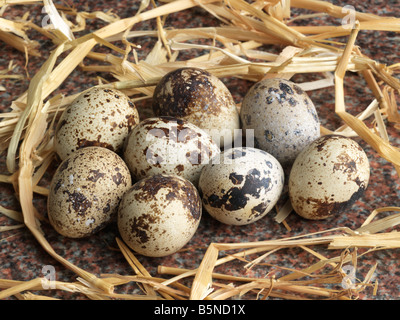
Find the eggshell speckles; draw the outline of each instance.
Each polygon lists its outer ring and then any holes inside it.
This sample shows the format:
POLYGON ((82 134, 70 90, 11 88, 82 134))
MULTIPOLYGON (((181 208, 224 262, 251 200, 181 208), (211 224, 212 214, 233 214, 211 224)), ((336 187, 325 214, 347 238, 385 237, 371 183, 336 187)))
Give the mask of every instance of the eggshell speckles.
POLYGON ((57 153, 62 160, 78 149, 90 146, 97 146, 104 147, 116 152, 120 151, 127 136, 130 131, 139 121, 139 117, 137 109, 127 96, 118 90, 97 88, 95 87, 77 97, 64 111, 58 123, 55 135, 55 149, 57 153))
POLYGON ((291 170, 289 180, 289 193, 291 202, 294 209, 299 215, 305 218, 317 220, 322 219, 339 214, 360 197, 368 184, 370 172, 370 168, 368 159, 362 148, 353 140, 346 137, 335 135, 327 135, 316 140, 303 150, 296 159, 291 170))
POLYGON ((284 181, 284 175, 283 170, 279 162, 272 156, 266 152, 258 149, 248 148, 235 148, 224 151, 220 154, 219 163, 211 163, 204 168, 201 174, 199 184, 199 189, 202 199, 204 207, 211 216, 223 223, 233 225, 245 225, 257 221, 266 215, 273 207, 279 199, 282 192, 284 181))
POLYGON ((235 135, 235 129, 240 129, 240 124, 239 115, 231 93, 220 79, 204 70, 196 68, 182 68, 173 71, 165 75, 156 86, 153 97, 153 111, 156 116, 172 116, 184 119, 194 124, 202 129, 214 138, 215 142, 220 146, 227 145, 231 146, 235 135))
POLYGON ((132 183, 129 170, 121 158, 115 153, 105 148, 99 147, 88 147, 77 151, 62 162, 56 171, 51 182, 47 206, 49 219, 56 231, 65 236, 73 238, 80 238, 89 236, 105 227, 116 214, 118 205, 123 194, 131 187, 132 183))
POLYGON ((266 151, 271 154, 285 167, 291 165, 303 148, 320 136, 320 126, 319 119, 312 101, 309 97, 299 86, 292 82, 284 79, 273 78, 261 80, 252 87, 243 99, 240 115, 243 129, 254 129, 254 134, 255 142, 254 146, 266 151))
POLYGON ((183 247, 192 238, 198 227, 201 218, 202 210, 200 197, 196 188, 187 180, 178 176, 164 175, 155 175, 141 180, 134 184, 130 190, 126 193, 121 201, 118 214, 118 228, 122 238, 134 251, 147 256, 158 257, 169 255, 174 253, 183 247))
POLYGON ((181 176, 187 179, 197 186, 201 170, 209 160, 220 153, 220 149, 208 134, 193 124, 178 118, 170 117, 157 117, 144 120, 137 126, 132 131, 128 138, 124 153, 124 158, 135 179, 140 179, 155 174, 168 174, 181 176))

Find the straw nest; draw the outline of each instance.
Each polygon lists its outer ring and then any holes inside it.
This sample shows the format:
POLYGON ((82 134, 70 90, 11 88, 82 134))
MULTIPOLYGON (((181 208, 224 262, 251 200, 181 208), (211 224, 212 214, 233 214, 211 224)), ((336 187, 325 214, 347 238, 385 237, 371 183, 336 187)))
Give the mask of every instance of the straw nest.
MULTIPOLYGON (((327 2, 315 0, 278 0, 248 2, 241 0, 179 0, 158 2, 143 0, 137 13, 129 18, 121 19, 111 11, 80 12, 73 8, 54 5, 51 0, 8 0, 0 2, 0 39, 21 52, 27 61, 33 56, 46 57, 37 73, 31 78, 28 90, 13 100, 10 108, 1 114, 0 131, 0 145, 6 161, 6 170, 0 174, 0 181, 11 185, 16 193, 21 211, 1 207, 1 213, 20 224, 0 226, 0 232, 26 227, 50 256, 77 275, 77 282, 56 281, 51 289, 80 293, 92 299, 226 299, 247 296, 263 299, 270 297, 293 299, 354 299, 368 287, 372 287, 372 295, 378 290, 378 282, 372 278, 379 261, 374 261, 362 280, 350 277, 343 266, 350 265, 357 271, 357 260, 377 250, 390 250, 400 247, 400 237, 394 227, 400 223, 400 206, 375 208, 359 228, 336 227, 322 231, 289 237, 277 236, 271 240, 232 243, 209 243, 198 266, 193 269, 158 266, 159 277, 150 274, 130 249, 117 238, 118 249, 132 268, 125 274, 97 275, 70 262, 53 249, 41 227, 45 220, 34 205, 37 195, 47 196, 48 190, 41 180, 54 161, 53 142, 54 127, 61 112, 79 92, 66 96, 58 92, 62 83, 73 73, 99 72, 98 86, 115 88, 125 91, 136 103, 151 99, 154 86, 166 72, 181 66, 197 66, 208 70, 219 77, 230 77, 254 82, 266 77, 283 77, 288 79, 297 74, 319 74, 321 79, 301 83, 304 89, 311 90, 335 86, 335 113, 341 120, 341 126, 333 130, 321 127, 322 135, 333 132, 361 139, 400 173, 400 150, 391 144, 386 123, 399 127, 400 119, 396 101, 400 83, 396 76, 399 64, 387 65, 369 58, 355 43, 360 31, 369 30, 400 32, 400 19, 353 11, 354 21, 345 19, 349 13, 327 2), (244 263, 244 270, 267 265, 264 261, 271 255, 282 252, 280 258, 284 261, 286 248, 297 248, 318 259, 306 267, 290 269, 275 263, 275 268, 285 270, 286 275, 278 276, 268 273, 263 277, 226 275, 216 272, 218 266, 236 262, 244 263), (362 107, 362 111, 355 116, 346 110, 344 88, 347 71, 358 73, 365 81, 371 92, 371 103, 362 107), (192 10, 196 7, 220 22, 220 26, 178 29, 165 25, 168 15, 181 11, 192 10), (292 8, 307 9, 311 14, 296 17, 308 21, 321 16, 333 17, 351 23, 346 25, 302 26, 289 26, 292 8), (52 24, 44 28, 28 19, 30 5, 42 5, 52 24), (32 30, 51 41, 55 49, 45 53, 37 41, 28 37, 32 30), (138 284, 142 292, 133 294, 119 294, 114 292, 118 286, 133 282, 138 284), (143 57, 136 41, 142 37, 155 38, 154 45, 143 57), (13 20, 1 17, 4 12, 13 10, 20 3, 27 13, 13 20), (135 30, 136 24, 153 20, 154 30, 135 30), (101 21, 103 26, 94 31, 85 24, 88 19, 101 21), (198 55, 185 60, 179 53, 197 49, 198 55), (318 252, 319 248, 333 249, 335 256, 327 257, 318 252), (109 49, 108 54, 97 50, 98 45, 109 49), (273 46, 280 52, 267 51, 273 46)), ((0 299, 12 296, 25 299, 52 299, 42 294, 46 287, 43 283, 44 278, 38 277, 28 281, 0 280, 0 299)), ((277 207, 276 223, 284 223, 291 212, 290 202, 277 207)), ((10 63, 0 74, 0 79, 15 81, 26 76, 13 74, 14 64, 10 63)))

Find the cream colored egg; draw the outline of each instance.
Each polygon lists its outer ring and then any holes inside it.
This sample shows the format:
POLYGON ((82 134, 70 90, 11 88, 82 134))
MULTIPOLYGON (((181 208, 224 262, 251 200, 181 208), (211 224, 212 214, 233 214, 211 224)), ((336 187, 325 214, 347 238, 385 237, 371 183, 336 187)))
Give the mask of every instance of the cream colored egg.
POLYGON ((275 78, 261 80, 251 88, 243 99, 240 114, 243 130, 254 130, 254 146, 270 153, 280 162, 283 167, 289 167, 303 148, 320 136, 320 126, 319 119, 314 104, 306 93, 296 84, 288 80, 275 78))
POLYGON ((176 252, 186 245, 196 232, 201 218, 202 210, 200 197, 196 188, 187 180, 181 177, 168 175, 162 175, 158 174, 141 180, 135 183, 129 191, 124 195, 119 208, 118 217, 118 228, 122 238, 129 247, 135 251, 145 256, 158 257, 170 255, 176 252))
POLYGON ((289 180, 289 193, 291 202, 294 209, 299 215, 305 218, 314 220, 323 219, 340 214, 362 195, 368 184, 370 173, 370 168, 367 156, 363 149, 353 139, 337 135, 327 135, 316 140, 303 150, 296 159, 291 170, 289 180))
POLYGON ((233 98, 229 90, 221 80, 207 71, 197 68, 189 68, 187 67, 174 70, 165 75, 159 82, 155 89, 153 97, 153 111, 156 116, 172 116, 184 119, 194 124, 202 129, 212 136, 216 143, 220 146, 227 146, 231 147, 235 138, 240 130, 240 124, 239 115, 233 98))
POLYGON ((207 133, 193 124, 181 119, 170 117, 156 117, 143 120, 139 125, 134 128, 129 136, 124 152, 124 158, 133 175, 136 180, 155 174, 169 174, 181 176, 190 181, 197 186, 198 181, 202 169, 211 159, 220 153, 220 149, 207 133))
POLYGON ((135 106, 126 95, 118 90, 94 87, 78 96, 64 111, 59 121, 56 129, 54 142, 56 152, 62 160, 69 156, 71 153, 81 148, 91 146, 98 146, 107 148, 115 152, 120 152, 124 142, 130 131, 139 121, 139 117, 138 112, 135 106))
POLYGON ((284 179, 284 175, 283 170, 280 164, 273 156, 262 150, 247 147, 245 148, 233 148, 225 151, 220 154, 219 161, 214 161, 206 166, 201 173, 199 184, 199 189, 204 207, 211 216, 223 223, 231 225, 245 225, 260 220, 272 209, 279 199, 283 189, 284 179))
POLYGON ((57 169, 52 179, 47 204, 49 221, 56 231, 67 237, 74 238, 80 238, 89 236, 104 228, 116 214, 119 203, 124 193, 131 187, 132 183, 129 170, 123 160, 115 153, 105 148, 99 147, 88 147, 77 151, 63 161, 57 169))

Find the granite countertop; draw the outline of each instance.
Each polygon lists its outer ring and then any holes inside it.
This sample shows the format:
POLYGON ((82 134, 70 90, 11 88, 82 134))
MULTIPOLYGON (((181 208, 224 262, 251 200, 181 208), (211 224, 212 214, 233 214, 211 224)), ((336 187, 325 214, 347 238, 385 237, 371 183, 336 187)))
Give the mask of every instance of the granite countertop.
MULTIPOLYGON (((286 220, 288 228, 274 220, 275 210, 256 223, 245 226, 230 226, 219 223, 205 213, 195 236, 186 246, 185 251, 162 258, 137 257, 152 276, 158 276, 157 269, 159 265, 183 268, 194 268, 198 266, 208 245, 212 242, 242 242, 275 239, 324 230, 334 227, 346 227, 354 229, 360 226, 374 209, 387 206, 398 206, 400 197, 399 178, 392 164, 383 159, 362 140, 355 138, 367 153, 371 167, 370 183, 362 197, 344 213, 337 217, 320 221, 308 221, 292 213, 286 220)), ((130 266, 119 251, 115 239, 119 236, 116 225, 112 224, 102 231, 88 239, 72 240, 59 235, 44 221, 41 226, 55 251, 76 265, 95 274, 132 274, 130 266)), ((27 228, 0 233, 0 279, 30 280, 43 275, 43 266, 55 266, 57 281, 75 281, 77 275, 64 267, 45 252, 27 228)), ((360 293, 359 299, 382 300, 400 299, 399 249, 370 252, 358 261, 357 278, 362 280, 373 265, 378 262, 374 277, 380 283, 375 296, 371 287, 360 293)), ((400 36, 395 32, 361 31, 356 43, 366 55, 384 64, 398 63, 400 36)), ((252 275, 262 277, 278 270, 271 265, 300 269, 308 266, 317 259, 299 248, 290 248, 272 254, 266 259, 264 268, 258 269, 252 275)), ((372 101, 372 94, 358 74, 347 73, 345 84, 346 104, 351 113, 355 114, 372 101)), ((25 55, 5 44, 0 45, 0 70, 6 68, 11 59, 16 66, 12 73, 33 76, 43 62, 43 57, 30 56, 25 69, 25 55)), ((308 92, 316 107, 323 125, 330 129, 340 126, 341 120, 334 112, 334 87, 308 92)), ((201 8, 172 14, 166 18, 165 24, 171 27, 217 26, 221 23, 205 14, 201 8)), ((105 11, 111 9, 121 18, 132 16, 138 9, 139 1, 89 1, 75 5, 79 11, 105 11)), ((400 5, 398 1, 359 0, 350 2, 358 11, 387 16, 400 17, 400 5)), ((60 87, 56 93, 73 94, 96 84, 97 76, 107 76, 101 73, 87 72, 85 78, 79 70, 75 70, 60 87)), ((0 91, 0 107, 2 111, 8 110, 12 101, 28 88, 29 79, 5 81, 0 80, 6 91, 0 91)), ((39 24, 44 15, 39 4, 6 8, 4 14, 6 18, 21 16, 29 9, 32 21, 39 24)), ((241 79, 223 78, 224 82, 231 91, 238 104, 252 83, 241 79)), ((19 204, 10 185, 0 182, 0 205, 10 209, 20 210, 19 204)), ((218 272, 236 275, 244 275, 243 264, 236 263, 218 268, 218 272)), ((41 293, 54 297, 66 299, 87 299, 81 294, 56 291, 41 293)), ((393 124, 388 124, 387 128, 391 143, 395 146, 400 146, 400 134, 393 124)), ((34 201, 39 212, 46 214, 46 198, 39 196, 34 201)), ((34 32, 41 48, 53 48, 51 41, 34 32)), ((137 285, 132 283, 118 288, 119 293, 139 292, 137 285)), ((155 21, 140 22, 135 28, 146 30, 155 29, 155 21)), ((106 24, 98 20, 88 20, 88 30, 95 30, 106 24)), ((13 225, 17 223, 0 214, 0 226, 13 225)), ((148 101, 138 102, 137 106, 144 115, 147 111, 148 101)), ((5 156, 0 157, 0 173, 6 173, 5 156)), ((142 48, 150 47, 153 39, 143 39, 142 48)), ((299 82, 307 79, 307 75, 297 75, 292 79, 299 82)), ((50 181, 53 168, 44 178, 44 183, 50 181)), ((324 16, 315 19, 315 25, 324 16)), ((322 253, 329 256, 329 250, 322 253)), ((195 51, 186 54, 199 54, 195 51)))

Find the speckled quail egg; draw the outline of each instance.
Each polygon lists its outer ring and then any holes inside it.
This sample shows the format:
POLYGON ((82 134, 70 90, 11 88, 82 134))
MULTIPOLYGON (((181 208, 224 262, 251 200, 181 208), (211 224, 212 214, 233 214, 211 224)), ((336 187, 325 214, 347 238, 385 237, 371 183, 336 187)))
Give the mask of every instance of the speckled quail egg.
POLYGON ((100 88, 94 87, 79 95, 64 111, 60 118, 56 129, 54 143, 56 152, 60 158, 62 160, 78 149, 89 146, 98 146, 107 148, 115 152, 120 151, 127 136, 130 131, 139 121, 139 116, 136 107, 124 93, 114 89, 100 88))
POLYGON ((283 167, 289 167, 303 148, 320 136, 320 122, 314 105, 307 93, 294 83, 288 80, 276 78, 268 78, 260 81, 251 87, 243 99, 240 114, 243 129, 254 129, 254 146, 266 151, 271 154, 280 162, 283 167))
POLYGON ((172 117, 160 117, 148 118, 139 123, 132 131, 128 138, 125 148, 123 156, 135 179, 138 180, 148 176, 161 173, 181 176, 187 179, 197 186, 202 168, 214 157, 220 153, 220 149, 217 145, 207 133, 193 124, 184 120, 172 117))
POLYGON ((104 228, 116 215, 119 203, 123 195, 132 185, 130 173, 128 168, 120 156, 106 148, 98 147, 88 147, 77 151, 61 162, 54 175, 51 182, 47 205, 49 221, 56 231, 67 237, 74 238, 81 238, 89 236, 104 228))
POLYGON ((337 135, 327 135, 319 138, 306 147, 297 157, 292 167, 289 178, 289 195, 294 210, 301 216, 305 218, 314 220, 323 219, 340 214, 362 195, 368 184, 370 173, 370 168, 368 159, 366 154, 357 142, 350 138, 337 135))
POLYGON ((244 225, 252 223, 264 217, 273 207, 279 199, 282 192, 284 181, 284 173, 281 165, 273 156, 262 150, 254 148, 245 147, 241 148, 234 148, 226 150, 220 154, 218 164, 216 160, 205 166, 201 174, 199 184, 199 190, 201 195, 204 208, 211 216, 223 223, 231 225, 244 225))
POLYGON ((169 175, 156 174, 136 182, 126 193, 123 197, 120 204, 118 214, 118 227, 121 237, 129 247, 138 253, 146 256, 157 257, 167 256, 176 252, 186 245, 196 232, 201 218, 202 210, 200 197, 197 190, 192 183, 182 177, 169 175))
POLYGON ((156 116, 172 116, 184 119, 194 124, 204 130, 213 137, 218 146, 232 146, 238 132, 240 132, 240 123, 239 116, 236 105, 230 92, 223 82, 218 78, 207 71, 197 68, 186 67, 175 70, 168 73, 161 79, 155 89, 153 97, 153 111, 156 116))

